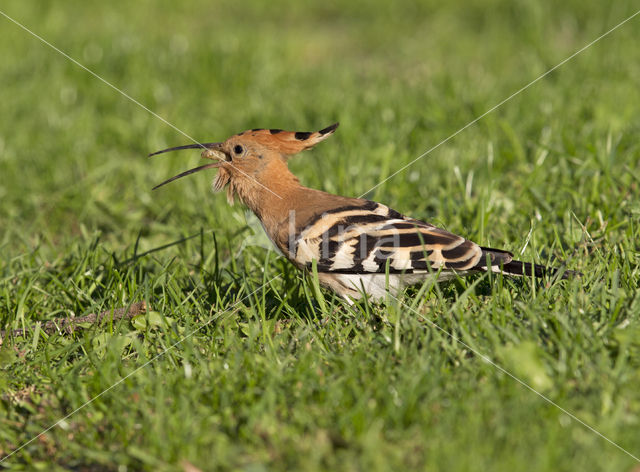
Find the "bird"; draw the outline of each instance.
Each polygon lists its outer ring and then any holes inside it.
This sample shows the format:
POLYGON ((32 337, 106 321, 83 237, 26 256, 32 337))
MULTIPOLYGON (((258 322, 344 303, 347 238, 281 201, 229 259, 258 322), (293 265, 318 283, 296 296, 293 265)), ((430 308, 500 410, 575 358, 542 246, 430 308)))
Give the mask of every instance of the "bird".
POLYGON ((155 186, 154 190, 187 175, 213 168, 219 169, 212 183, 214 191, 226 190, 227 200, 232 205, 237 198, 256 215, 274 246, 297 268, 317 275, 320 285, 333 291, 351 304, 365 295, 373 301, 383 301, 388 292, 395 296, 406 287, 435 279, 438 283, 474 273, 492 271, 510 276, 551 277, 565 279, 579 273, 516 260, 511 252, 482 246, 470 240, 424 221, 406 216, 384 204, 366 199, 341 196, 303 186, 295 175, 289 170, 287 162, 293 156, 318 144, 334 134, 339 122, 315 132, 297 132, 278 129, 255 128, 234 135, 222 142, 196 143, 160 150, 148 156, 184 149, 203 149, 200 156, 214 161, 179 174, 155 186))

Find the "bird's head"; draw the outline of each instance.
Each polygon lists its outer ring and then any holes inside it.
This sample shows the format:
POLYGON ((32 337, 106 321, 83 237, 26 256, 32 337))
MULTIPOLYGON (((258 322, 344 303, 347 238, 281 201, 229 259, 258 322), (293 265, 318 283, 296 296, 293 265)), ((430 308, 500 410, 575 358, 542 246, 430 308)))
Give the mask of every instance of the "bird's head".
POLYGON ((151 156, 170 151, 185 149, 202 149, 201 157, 216 161, 200 166, 177 175, 153 188, 156 189, 177 179, 205 169, 218 168, 218 173, 213 183, 214 189, 218 192, 227 186, 227 196, 231 204, 236 193, 245 203, 253 195, 258 195, 265 191, 278 195, 279 187, 287 184, 287 179, 297 180, 287 169, 287 159, 297 153, 309 149, 332 134, 338 126, 338 122, 317 132, 295 132, 276 129, 253 129, 231 136, 225 142, 205 143, 198 143, 170 148, 152 153, 151 156))

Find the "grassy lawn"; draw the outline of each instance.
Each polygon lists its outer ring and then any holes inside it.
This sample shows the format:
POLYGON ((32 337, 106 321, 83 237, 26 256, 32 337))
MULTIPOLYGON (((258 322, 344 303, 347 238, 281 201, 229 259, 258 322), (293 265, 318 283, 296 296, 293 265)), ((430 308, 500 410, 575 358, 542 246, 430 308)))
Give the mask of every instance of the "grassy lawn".
POLYGON ((1 16, 0 21, 0 324, 3 330, 27 329, 24 336, 6 338, 0 349, 0 456, 8 455, 62 418, 66 419, 0 463, 12 469, 133 470, 398 470, 638 470, 638 462, 503 371, 509 373, 631 453, 640 457, 640 54, 640 15, 381 185, 368 190, 636 11, 637 2, 534 1, 324 2, 107 2, 6 0, 1 9, 196 140, 212 142, 255 127, 316 130, 340 120, 336 136, 290 162, 304 185, 346 195, 367 197, 487 245, 511 250, 523 259, 582 271, 583 278, 556 283, 478 276, 444 285, 418 287, 383 305, 360 304, 350 308, 326 291, 318 298, 315 284, 265 245, 256 220, 211 191, 212 170, 151 192, 151 186, 199 162, 197 150, 146 159, 151 151, 192 141, 1 16), (53 319, 112 310, 144 300, 151 309, 147 314, 59 335, 30 327, 53 319))

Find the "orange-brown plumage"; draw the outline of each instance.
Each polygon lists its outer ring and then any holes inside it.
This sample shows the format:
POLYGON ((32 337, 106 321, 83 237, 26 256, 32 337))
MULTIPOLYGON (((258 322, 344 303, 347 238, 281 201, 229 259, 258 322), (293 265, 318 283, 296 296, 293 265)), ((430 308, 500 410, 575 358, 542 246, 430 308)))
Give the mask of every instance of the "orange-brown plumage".
POLYGON ((214 189, 220 191, 226 188, 228 201, 232 204, 236 196, 257 215, 273 244, 299 269, 309 269, 314 260, 317 264, 320 282, 346 298, 358 298, 363 291, 375 298, 382 298, 387 288, 396 291, 405 285, 419 282, 431 276, 446 279, 471 272, 488 270, 514 275, 536 275, 554 274, 556 270, 513 260, 510 252, 482 247, 470 241, 422 221, 406 217, 384 205, 363 199, 344 197, 304 187, 288 169, 287 160, 293 155, 314 146, 335 132, 337 123, 317 132, 293 132, 276 129, 255 129, 232 136, 224 142, 188 145, 157 152, 156 154, 170 150, 203 147, 202 157, 217 161, 186 172, 166 181, 158 187, 190 173, 212 167, 218 168, 218 174, 214 180, 214 189), (386 287, 386 274, 392 274, 386 287))

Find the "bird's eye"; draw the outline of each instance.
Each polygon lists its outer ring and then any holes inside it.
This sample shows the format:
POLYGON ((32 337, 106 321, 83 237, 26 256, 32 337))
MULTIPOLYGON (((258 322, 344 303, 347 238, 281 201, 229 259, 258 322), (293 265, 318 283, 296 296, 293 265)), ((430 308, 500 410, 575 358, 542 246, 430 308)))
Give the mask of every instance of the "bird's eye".
POLYGON ((243 147, 240 145, 236 145, 233 149, 235 154, 241 154, 243 151, 243 147))

